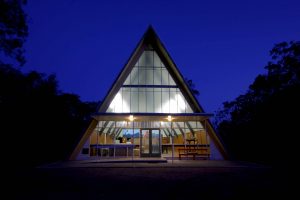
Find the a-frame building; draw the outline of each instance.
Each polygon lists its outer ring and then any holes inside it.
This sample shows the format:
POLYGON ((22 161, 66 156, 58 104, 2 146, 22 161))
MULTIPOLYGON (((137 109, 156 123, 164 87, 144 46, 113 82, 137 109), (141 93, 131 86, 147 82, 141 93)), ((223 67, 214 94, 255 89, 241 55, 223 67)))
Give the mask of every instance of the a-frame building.
POLYGON ((95 159, 118 158, 128 157, 134 159, 142 157, 158 157, 188 159, 227 159, 227 154, 209 120, 212 115, 204 112, 204 111, 187 85, 184 79, 159 38, 151 26, 150 26, 145 33, 126 64, 116 79, 97 111, 92 117, 92 120, 72 154, 69 160, 88 159, 95 159))

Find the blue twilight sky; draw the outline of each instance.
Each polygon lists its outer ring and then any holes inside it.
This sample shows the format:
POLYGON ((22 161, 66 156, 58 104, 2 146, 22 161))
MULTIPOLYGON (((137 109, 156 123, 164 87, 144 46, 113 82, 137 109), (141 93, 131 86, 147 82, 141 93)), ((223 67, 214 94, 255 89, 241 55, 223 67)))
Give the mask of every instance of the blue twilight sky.
POLYGON ((220 0, 187 0, 183 1, 177 0, 168 1, 160 0, 143 1, 131 0, 42 0, 29 0, 25 9, 29 17, 29 35, 26 45, 26 52, 27 64, 23 67, 23 71, 35 70, 48 74, 52 73, 56 74, 61 89, 65 92, 77 93, 83 101, 97 101, 103 99, 111 85, 150 23, 151 23, 183 75, 194 81, 200 93, 198 99, 206 112, 213 112, 219 108, 224 101, 232 100, 247 89, 257 75, 265 72, 264 67, 270 59, 269 52, 273 45, 282 41, 299 40, 300 32, 300 0, 269 1, 259 0, 244 1, 220 0))

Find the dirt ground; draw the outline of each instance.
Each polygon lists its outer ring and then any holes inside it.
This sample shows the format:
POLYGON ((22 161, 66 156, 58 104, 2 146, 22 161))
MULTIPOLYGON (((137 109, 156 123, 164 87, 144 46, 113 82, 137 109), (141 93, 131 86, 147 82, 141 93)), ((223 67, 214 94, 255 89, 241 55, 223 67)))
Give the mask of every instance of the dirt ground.
POLYGON ((232 167, 193 167, 189 166, 183 167, 167 167, 155 166, 155 163, 144 164, 142 167, 106 167, 46 168, 24 169, 20 169, 14 172, 10 180, 10 184, 15 189, 11 196, 15 199, 75 199, 138 199, 142 200, 155 199, 187 199, 191 198, 196 199, 268 199, 276 197, 282 197, 287 200, 291 194, 291 183, 285 170, 277 169, 269 167, 238 166, 232 167))

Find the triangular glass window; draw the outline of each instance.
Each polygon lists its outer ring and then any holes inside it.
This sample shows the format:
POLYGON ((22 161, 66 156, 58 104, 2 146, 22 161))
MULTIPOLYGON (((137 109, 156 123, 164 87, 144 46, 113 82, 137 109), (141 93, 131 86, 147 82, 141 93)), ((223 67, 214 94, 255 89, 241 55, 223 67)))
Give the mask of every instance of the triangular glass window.
POLYGON ((133 68, 131 72, 127 78, 124 84, 125 85, 171 85, 175 86, 176 85, 173 79, 155 51, 151 50, 151 51, 148 50, 143 52, 141 56, 133 68))
POLYGON ((182 93, 155 51, 151 50, 145 50, 142 54, 122 86, 114 98, 107 110, 107 112, 122 113, 132 113, 136 112, 145 113, 191 113, 193 112, 182 93))

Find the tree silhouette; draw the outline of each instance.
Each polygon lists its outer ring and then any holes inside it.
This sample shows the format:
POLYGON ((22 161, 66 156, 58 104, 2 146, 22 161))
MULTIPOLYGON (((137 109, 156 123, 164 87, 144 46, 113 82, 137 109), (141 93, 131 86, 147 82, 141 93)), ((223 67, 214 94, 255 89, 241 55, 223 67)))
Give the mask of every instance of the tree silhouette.
POLYGON ((96 105, 94 102, 81 102, 78 96, 74 94, 63 93, 58 90, 57 81, 54 75, 47 76, 37 72, 31 72, 27 74, 23 74, 19 70, 9 67, 4 68, 0 67, 0 119, 1 123, 0 130, 3 141, 9 141, 2 145, 6 150, 4 154, 13 159, 15 155, 20 155, 17 160, 23 165, 33 165, 46 162, 64 159, 68 157, 70 153, 84 129, 88 124, 90 113, 94 112, 96 105))
POLYGON ((296 117, 300 111, 300 42, 283 42, 275 46, 270 52, 273 61, 268 63, 266 67, 267 74, 262 75, 258 75, 245 94, 239 96, 233 101, 223 103, 223 109, 218 112, 216 118, 217 130, 227 145, 232 157, 236 159, 248 160, 273 164, 277 164, 284 160, 288 162, 292 161, 296 151, 294 144, 295 140, 293 139, 298 129, 298 123, 296 117))
POLYGON ((191 92, 196 96, 197 96, 201 93, 196 89, 196 87, 194 83, 191 79, 185 78, 185 81, 191 92))
MULTIPOLYGON (((28 29, 26 21, 26 15, 23 10, 23 6, 26 4, 26 0, 0 0, 0 53, 4 53, 4 55, 17 61, 22 66, 25 62, 24 52, 23 45, 28 35, 28 29)), ((4 64, 3 60, 0 60, 0 65, 4 64)))
MULTIPOLYGON (((13 65, 0 60, 0 123, 1 143, 3 159, 7 163, 12 167, 32 166, 43 163, 67 158, 77 142, 89 120, 90 113, 94 112, 96 107, 96 102, 81 102, 79 96, 72 94, 64 93, 59 90, 57 81, 55 75, 47 75, 34 71, 24 74, 18 69, 13 67, 13 65)), ((15 0, 0 0, 0 53, 3 53, 17 63, 22 64, 25 62, 23 45, 27 35, 26 15, 21 8, 27 1, 15 0)))

